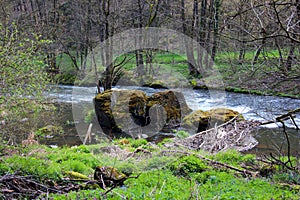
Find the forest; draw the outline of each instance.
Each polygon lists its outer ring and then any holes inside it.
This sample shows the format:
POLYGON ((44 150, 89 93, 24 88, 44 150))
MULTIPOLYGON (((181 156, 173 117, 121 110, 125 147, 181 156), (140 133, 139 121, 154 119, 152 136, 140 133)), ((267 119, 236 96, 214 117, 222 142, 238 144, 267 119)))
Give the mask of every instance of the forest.
POLYGON ((300 131, 300 0, 98 0, 0 0, 0 199, 299 199, 300 191, 300 131))

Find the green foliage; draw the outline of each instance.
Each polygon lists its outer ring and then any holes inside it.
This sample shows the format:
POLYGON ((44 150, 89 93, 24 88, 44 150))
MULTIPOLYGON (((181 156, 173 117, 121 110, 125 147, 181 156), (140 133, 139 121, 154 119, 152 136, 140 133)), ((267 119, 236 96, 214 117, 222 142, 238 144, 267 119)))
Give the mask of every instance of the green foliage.
POLYGON ((95 115, 95 110, 94 109, 92 110, 87 111, 84 118, 84 122, 87 123, 91 123, 93 119, 93 118, 95 115))
POLYGON ((75 75, 71 73, 65 72, 67 73, 60 73, 56 75, 55 76, 53 81, 56 83, 60 84, 69 85, 73 85, 76 79, 76 75, 75 75))
POLYGON ((190 155, 188 156, 184 156, 180 158, 173 163, 169 165, 170 170, 176 175, 181 176, 187 176, 193 173, 200 173, 208 169, 208 166, 201 160, 195 156, 194 155, 190 155))
MULTIPOLYGON (((16 152, 16 155, 1 158, 0 167, 0 174, 13 173, 17 171, 23 175, 34 175, 42 181, 49 179, 56 181, 64 177, 68 177, 73 174, 81 173, 84 178, 93 176, 96 166, 112 166, 119 171, 131 177, 135 177, 135 175, 141 175, 136 178, 129 178, 124 182, 125 186, 113 188, 113 192, 104 195, 105 191, 96 186, 85 186, 84 184, 79 188, 84 189, 91 188, 88 190, 81 190, 63 195, 53 194, 49 194, 49 199, 91 199, 95 198, 104 199, 297 199, 300 191, 289 188, 279 187, 276 182, 282 182, 292 184, 299 184, 299 174, 292 172, 286 172, 276 171, 271 175, 269 179, 255 178, 245 178, 234 173, 234 171, 222 171, 213 167, 209 167, 205 162, 194 155, 187 156, 169 155, 163 155, 160 150, 153 151, 150 157, 142 154, 137 157, 124 158, 105 153, 101 151, 96 155, 89 153, 99 148, 99 145, 86 146, 82 145, 77 147, 67 147, 52 149, 45 146, 34 146, 18 149, 14 148, 8 150, 16 152)), ((226 152, 222 152, 215 155, 210 155, 212 159, 224 162, 230 165, 249 164, 250 166, 257 165, 254 155, 244 155, 232 150, 226 152)), ((124 141, 125 145, 130 145, 131 139, 129 143, 124 141)), ((112 144, 106 143, 101 145, 107 146, 112 144)), ((204 152, 194 152, 200 155, 204 152)), ((4 152, 2 147, 0 152, 4 152)))
POLYGON ((116 140, 115 143, 116 144, 120 145, 121 147, 124 146, 122 147, 127 147, 135 149, 139 147, 141 147, 148 144, 147 140, 142 138, 143 139, 137 139, 127 138, 129 139, 124 139, 116 140))
POLYGON ((5 104, 0 104, 0 118, 4 118, 8 125, 2 129, 3 135, 10 137, 11 132, 10 129, 17 130, 15 129, 20 129, 20 120, 26 117, 30 112, 37 113, 40 109, 39 104, 43 99, 48 82, 47 73, 46 75, 44 60, 45 57, 40 50, 45 44, 49 44, 50 41, 44 40, 40 36, 32 34, 33 35, 28 35, 18 30, 16 25, 13 22, 10 27, 0 24, 0 72, 1 76, 0 91, 0 96, 5 96, 5 104))
POLYGON ((137 173, 141 171, 135 163, 131 162, 122 162, 120 163, 116 166, 118 170, 122 172, 123 173, 128 176, 134 173, 137 173))
POLYGON ((130 144, 131 144, 132 147, 137 148, 141 146, 146 145, 148 143, 146 139, 135 139, 137 140, 132 140, 130 144))
MULTIPOLYGON (((57 194, 51 194, 46 197, 49 197, 50 195, 50 199, 57 200, 68 200, 79 199, 77 200, 86 199, 103 199, 103 195, 102 192, 103 192, 100 188, 100 192, 99 190, 82 190, 79 192, 71 192, 67 194, 63 195, 57 194)), ((45 196, 43 199, 46 198, 45 196)), ((42 200, 42 197, 41 198, 42 200)))
POLYGON ((0 174, 7 172, 13 173, 18 171, 26 175, 28 174, 35 175, 42 179, 47 178, 57 180, 63 177, 63 172, 68 171, 72 171, 82 173, 86 175, 90 175, 95 167, 99 164, 98 160, 92 155, 86 147, 82 146, 77 147, 73 148, 66 148, 50 149, 46 147, 40 146, 35 146, 37 147, 32 147, 22 150, 21 154, 29 156, 21 156, 17 155, 9 157, 1 162, 0 169, 0 174))
POLYGON ((300 183, 300 174, 293 172, 286 172, 282 173, 283 172, 279 173, 276 173, 272 175, 272 179, 277 182, 282 182, 291 184, 295 184, 299 185, 300 183))
POLYGON ((226 172, 211 171, 207 171, 196 176, 196 180, 199 184, 199 193, 203 199, 265 199, 295 199, 299 193, 295 192, 291 192, 287 190, 280 190, 275 186, 262 179, 251 179, 237 178, 233 175, 226 172))
POLYGON ((168 167, 171 163, 175 162, 177 158, 176 158, 172 156, 158 156, 160 157, 154 156, 156 157, 149 158, 146 163, 146 166, 142 169, 147 170, 152 170, 168 168, 168 167))
POLYGON ((190 133, 186 132, 186 131, 181 130, 176 132, 176 137, 181 138, 179 139, 183 139, 186 138, 190 136, 190 133))
POLYGON ((251 156, 244 158, 242 154, 236 150, 229 149, 229 150, 222 152, 217 153, 216 155, 212 156, 214 160, 216 160, 225 163, 229 163, 234 166, 239 166, 239 164, 243 162, 245 159, 245 161, 255 159, 251 156))
POLYGON ((27 175, 34 175, 40 178, 41 179, 52 179, 56 180, 60 178, 61 178, 61 170, 58 165, 49 161, 32 157, 13 156, 5 160, 5 164, 10 168, 10 171, 14 172, 18 171, 23 173, 27 175))
MULTIPOLYGON (((117 189, 116 192, 123 196, 127 199, 187 199, 191 194, 190 188, 193 187, 193 183, 189 183, 189 181, 175 176, 169 171, 152 171, 150 172, 143 173, 136 179, 128 179, 125 183, 127 186, 127 188, 121 189, 117 189)), ((115 193, 109 193, 106 199, 122 199, 115 193)))

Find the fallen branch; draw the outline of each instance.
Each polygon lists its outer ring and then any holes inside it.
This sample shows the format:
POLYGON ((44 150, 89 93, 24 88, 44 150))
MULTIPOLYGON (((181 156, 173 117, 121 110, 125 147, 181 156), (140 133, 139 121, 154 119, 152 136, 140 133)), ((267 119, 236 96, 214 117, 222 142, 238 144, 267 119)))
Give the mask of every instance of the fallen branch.
POLYGON ((211 164, 212 166, 215 165, 221 166, 226 168, 237 172, 240 173, 245 176, 257 177, 259 174, 259 172, 255 172, 245 169, 240 169, 238 168, 224 163, 210 159, 204 156, 198 154, 185 151, 173 150, 166 150, 161 152, 162 154, 165 153, 173 153, 187 155, 193 155, 211 164))
POLYGON ((297 130, 299 130, 299 128, 294 119, 295 116, 292 114, 295 114, 300 113, 300 108, 298 108, 296 109, 288 112, 288 113, 281 115, 277 117, 273 120, 262 122, 261 125, 266 125, 278 122, 283 123, 281 122, 289 119, 291 119, 297 130))

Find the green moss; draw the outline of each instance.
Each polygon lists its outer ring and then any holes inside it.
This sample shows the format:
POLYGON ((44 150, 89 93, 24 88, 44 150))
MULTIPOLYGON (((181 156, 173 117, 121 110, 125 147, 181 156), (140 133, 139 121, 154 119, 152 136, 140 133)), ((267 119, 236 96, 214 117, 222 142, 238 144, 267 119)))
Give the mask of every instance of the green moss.
POLYGON ((41 128, 36 131, 35 130, 35 135, 44 137, 45 136, 54 136, 59 135, 64 133, 64 131, 62 127, 60 126, 48 125, 46 126, 41 128))
POLYGON ((223 163, 230 163, 230 165, 237 166, 239 166, 241 163, 246 162, 253 163, 255 159, 255 157, 256 156, 252 155, 243 156, 243 154, 236 150, 230 149, 228 150, 219 152, 216 154, 212 156, 212 159, 219 161, 223 163))
POLYGON ((135 139, 137 140, 132 140, 132 142, 130 144, 132 147, 137 148, 141 146, 146 145, 148 143, 146 139, 135 139))
POLYGON ((197 129, 192 131, 203 131, 207 129, 210 125, 214 125, 216 123, 220 124, 226 122, 239 115, 237 119, 239 121, 244 120, 244 117, 236 111, 230 109, 224 108, 215 108, 217 109, 213 109, 206 111, 198 110, 184 117, 183 122, 183 126, 188 128, 192 128, 197 129))

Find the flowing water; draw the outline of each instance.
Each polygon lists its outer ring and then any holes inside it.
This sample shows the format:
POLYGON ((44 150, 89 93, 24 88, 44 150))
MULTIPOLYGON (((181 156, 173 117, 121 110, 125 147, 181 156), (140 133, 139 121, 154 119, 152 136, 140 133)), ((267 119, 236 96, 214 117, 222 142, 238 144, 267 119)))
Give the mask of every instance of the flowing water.
MULTIPOLYGON (((184 95, 186 101, 190 108, 194 110, 208 110, 215 107, 227 107, 242 113, 245 119, 262 121, 271 120, 280 115, 292 110, 300 107, 300 99, 296 99, 270 96, 263 96, 246 94, 242 94, 220 91, 197 90, 187 89, 182 89, 181 91, 184 95)), ((63 118, 56 118, 68 129, 65 139, 63 140, 59 139, 55 141, 52 140, 51 143, 64 144, 79 144, 81 140, 84 140, 85 133, 88 128, 88 123, 85 123, 86 125, 80 127, 76 125, 77 131, 68 122, 74 122, 78 124, 79 122, 85 120, 82 118, 88 111, 93 109, 93 99, 96 93, 96 87, 61 86, 52 86, 51 91, 48 96, 64 106, 60 111, 62 114, 63 118), (70 126, 66 127, 66 123, 70 126)), ((286 140, 280 124, 270 124, 270 125, 256 129, 252 133, 259 142, 259 145, 250 152, 261 153, 274 152, 286 152, 286 140)), ((288 131, 293 154, 300 152, 300 132, 296 130, 294 125, 291 121, 287 121, 288 131)), ((119 87, 118 89, 137 89, 145 91, 149 95, 164 90, 141 87, 127 87, 123 88, 119 87)), ((296 115, 295 121, 300 128, 300 116, 296 115)), ((90 119, 93 121, 97 124, 94 119, 90 119)))

